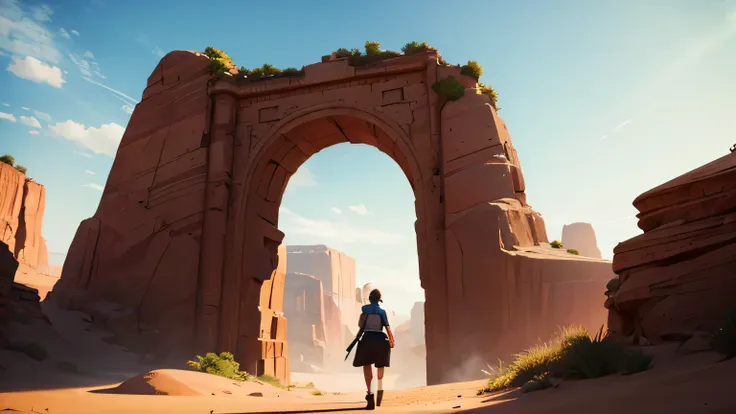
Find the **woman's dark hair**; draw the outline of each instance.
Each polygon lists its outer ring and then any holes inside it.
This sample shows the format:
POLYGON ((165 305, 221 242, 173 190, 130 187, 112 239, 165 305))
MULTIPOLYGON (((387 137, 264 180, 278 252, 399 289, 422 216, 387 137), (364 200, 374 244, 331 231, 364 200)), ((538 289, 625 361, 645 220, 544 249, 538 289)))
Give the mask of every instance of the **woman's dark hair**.
POLYGON ((373 289, 369 294, 369 302, 372 304, 377 304, 378 302, 382 302, 381 296, 382 298, 381 292, 377 289, 373 289))

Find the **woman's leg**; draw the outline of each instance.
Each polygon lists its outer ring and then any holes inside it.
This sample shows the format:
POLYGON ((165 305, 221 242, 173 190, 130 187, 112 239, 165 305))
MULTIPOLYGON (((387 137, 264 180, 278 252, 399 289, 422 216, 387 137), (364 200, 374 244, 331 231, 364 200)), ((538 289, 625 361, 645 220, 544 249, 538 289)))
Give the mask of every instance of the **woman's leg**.
MULTIPOLYGON (((367 391, 370 395, 371 391, 371 385, 373 377, 372 373, 372 369, 371 365, 364 365, 363 367, 365 382, 367 387, 367 391)), ((380 375, 379 379, 381 376, 382 378, 383 372, 382 374, 382 369, 379 369, 380 375)))
POLYGON ((377 401, 376 401, 378 406, 380 406, 382 401, 383 394, 382 381, 384 374, 384 367, 380 367, 378 368, 377 369, 377 401))

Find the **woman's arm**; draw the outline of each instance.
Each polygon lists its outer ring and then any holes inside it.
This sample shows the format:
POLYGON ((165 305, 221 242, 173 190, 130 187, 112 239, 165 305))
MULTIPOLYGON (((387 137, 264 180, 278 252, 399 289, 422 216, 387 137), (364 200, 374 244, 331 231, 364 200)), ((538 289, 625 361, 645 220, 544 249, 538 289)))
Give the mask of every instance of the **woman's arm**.
POLYGON ((389 339, 390 346, 392 349, 395 345, 395 340, 392 332, 390 326, 385 326, 389 339))
POLYGON ((360 318, 359 316, 358 324, 359 328, 363 328, 364 324, 365 324, 365 320, 367 316, 365 313, 361 313, 360 318))

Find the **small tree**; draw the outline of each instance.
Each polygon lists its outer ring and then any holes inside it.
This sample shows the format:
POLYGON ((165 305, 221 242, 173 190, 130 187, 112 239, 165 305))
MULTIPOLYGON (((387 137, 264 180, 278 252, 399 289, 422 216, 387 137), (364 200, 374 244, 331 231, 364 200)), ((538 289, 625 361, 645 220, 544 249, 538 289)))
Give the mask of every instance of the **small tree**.
POLYGON ((481 65, 476 61, 471 61, 469 60, 466 65, 461 66, 461 74, 467 76, 474 78, 477 81, 483 73, 483 69, 481 65))
POLYGON ((11 166, 14 166, 15 160, 13 156, 6 154, 0 157, 0 162, 7 164, 11 166))
POLYGON ((550 242, 550 246, 553 248, 559 249, 563 247, 563 243, 557 240, 552 240, 554 241, 550 242))
POLYGON ((23 174, 26 174, 27 172, 27 168, 20 164, 15 166, 15 169, 23 174))
POLYGON ((380 44, 379 42, 371 41, 366 41, 365 44, 365 54, 368 56, 376 56, 380 54, 381 52, 380 48, 380 44))

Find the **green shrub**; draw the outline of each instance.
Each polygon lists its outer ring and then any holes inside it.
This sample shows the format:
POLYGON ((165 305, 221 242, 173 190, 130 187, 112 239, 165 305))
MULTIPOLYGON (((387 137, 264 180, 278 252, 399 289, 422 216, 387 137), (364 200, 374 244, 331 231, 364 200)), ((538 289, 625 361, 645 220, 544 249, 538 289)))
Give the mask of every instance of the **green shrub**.
POLYGON ((281 71, 281 75, 286 76, 302 76, 303 74, 303 70, 298 69, 291 67, 285 69, 281 71))
POLYGON ((544 378, 535 379, 527 382, 521 387, 521 391, 524 393, 532 392, 546 389, 554 386, 548 377, 542 377, 544 378))
POLYGON ((631 349, 624 352, 620 368, 622 374, 627 375, 633 374, 645 371, 650 367, 653 357, 635 349, 631 349))
POLYGON ((189 361, 188 366, 193 369, 198 371, 220 376, 230 379, 242 381, 250 379, 251 375, 246 372, 239 370, 239 363, 234 360, 234 356, 228 352, 223 352, 218 355, 215 353, 207 353, 204 357, 197 355, 197 361, 189 361))
POLYGON ((15 160, 13 156, 6 154, 7 155, 0 156, 0 162, 7 164, 11 166, 14 166, 15 160))
POLYGON ((454 76, 449 76, 436 82, 432 87, 435 92, 449 101, 453 101, 459 99, 464 96, 465 88, 454 76))
POLYGON ((318 390, 314 390, 312 393, 312 395, 316 396, 320 396, 324 395, 322 391, 318 390))
POLYGON ((6 349, 22 353, 35 360, 40 361, 45 360, 48 355, 47 351, 42 345, 32 342, 12 342, 5 345, 6 349))
POLYGON ((722 354, 728 359, 736 357, 736 308, 731 308, 726 313, 722 327, 714 334, 711 345, 712 345, 713 349, 722 354))
POLYGON ((279 379, 269 375, 263 375, 257 376, 257 380, 271 385, 280 388, 287 388, 281 383, 279 379))
POLYGON ((461 66, 460 71, 462 75, 472 77, 477 81, 483 73, 483 69, 481 65, 476 61, 471 61, 469 60, 466 65, 461 66))
POLYGON ((15 169, 23 174, 26 174, 27 172, 27 168, 22 165, 18 164, 19 165, 15 165, 15 169))
POLYGON ((339 58, 344 58, 349 57, 351 56, 351 52, 348 49, 344 48, 339 48, 334 52, 336 57, 339 58))
POLYGON ((550 242, 550 246, 553 248, 559 249, 563 247, 563 245, 560 241, 556 240, 552 240, 554 241, 550 242))
POLYGON ((620 279, 617 277, 613 278, 607 282, 606 286, 606 290, 604 293, 607 297, 611 297, 612 296, 617 292, 620 287, 620 279))
POLYGON ((492 106, 497 110, 499 109, 497 106, 498 98, 498 94, 492 87, 492 86, 484 84, 479 82, 478 86, 482 95, 485 95, 490 97, 492 102, 492 106))
POLYGON ((371 41, 366 41, 364 47, 366 56, 377 56, 381 54, 380 44, 379 42, 371 41))
POLYGON ((550 342, 534 346, 515 356, 514 360, 506 367, 501 364, 498 369, 492 369, 487 388, 478 391, 478 394, 522 386, 522 392, 535 391, 553 386, 549 378, 576 379, 595 378, 616 373, 632 374, 649 369, 652 357, 634 349, 628 350, 603 333, 603 326, 593 338, 582 327, 570 327, 564 329, 550 342))
POLYGON ((567 253, 575 255, 579 255, 579 251, 575 249, 566 249, 567 253))
POLYGON ((205 49, 204 54, 209 58, 210 64, 210 68, 211 72, 215 73, 219 73, 228 71, 235 66, 232 61, 231 57, 222 51, 222 50, 209 46, 205 49))
POLYGON ((445 65, 446 63, 435 47, 429 45, 425 42, 420 42, 413 41, 405 44, 401 49, 404 54, 408 56, 429 51, 436 52, 437 56, 438 64, 445 65))

